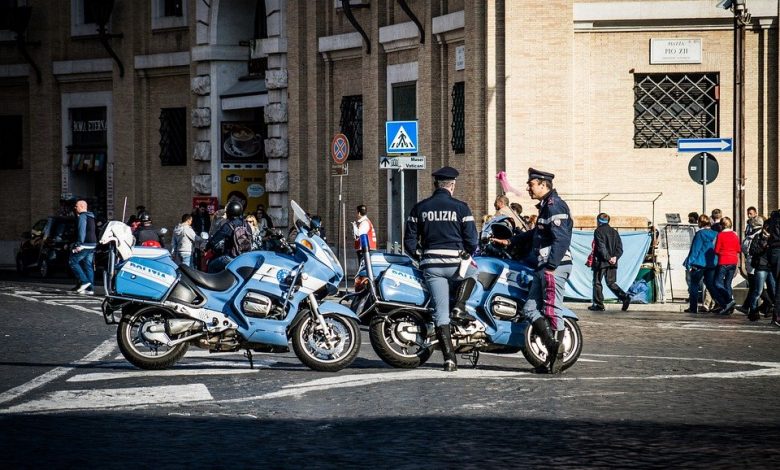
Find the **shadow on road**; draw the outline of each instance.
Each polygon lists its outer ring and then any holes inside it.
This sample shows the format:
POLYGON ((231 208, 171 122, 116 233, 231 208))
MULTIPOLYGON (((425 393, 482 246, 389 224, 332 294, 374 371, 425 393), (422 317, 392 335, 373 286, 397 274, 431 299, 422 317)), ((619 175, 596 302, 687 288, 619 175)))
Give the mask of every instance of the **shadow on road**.
POLYGON ((137 466, 204 468, 254 467, 287 468, 295 467, 334 468, 354 467, 399 468, 484 468, 488 466, 520 468, 562 467, 645 468, 746 468, 775 467, 780 454, 776 445, 780 432, 777 426, 751 424, 718 426, 665 424, 642 421, 629 423, 490 418, 473 419, 450 416, 291 420, 217 417, 195 418, 175 416, 161 417, 140 416, 129 412, 108 412, 97 415, 15 415, 0 418, 4 431, 0 440, 5 468, 53 466, 71 468, 77 465, 101 468, 137 466))

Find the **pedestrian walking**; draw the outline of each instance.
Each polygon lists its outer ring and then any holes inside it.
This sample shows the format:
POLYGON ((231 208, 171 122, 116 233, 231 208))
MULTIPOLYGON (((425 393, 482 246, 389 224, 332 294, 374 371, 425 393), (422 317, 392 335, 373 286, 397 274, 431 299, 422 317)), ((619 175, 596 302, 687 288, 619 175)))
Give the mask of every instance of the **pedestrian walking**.
POLYGON ((629 308, 630 296, 617 285, 617 277, 618 261, 623 253, 622 241, 617 230, 609 225, 610 217, 605 213, 600 213, 597 217, 598 226, 594 232, 594 238, 593 242, 594 248, 591 268, 593 272, 593 287, 592 304, 588 309, 594 311, 604 311, 602 284, 602 279, 605 278, 608 287, 622 303, 621 309, 625 311, 629 308))
POLYGON ((749 237, 753 233, 755 228, 751 222, 754 218, 758 217, 758 213, 756 208, 754 206, 750 206, 746 211, 747 218, 746 219, 745 224, 744 237, 749 237))
POLYGON ((467 322, 475 319, 466 312, 466 302, 476 285, 477 268, 470 258, 479 245, 474 217, 467 204, 453 197, 459 172, 454 168, 446 166, 432 173, 434 188, 432 196, 415 204, 409 214, 404 235, 404 245, 406 252, 418 259, 430 294, 434 315, 435 330, 444 358, 444 371, 457 371, 457 361, 452 342, 450 321, 467 322), (450 295, 450 285, 452 281, 460 282, 456 303, 451 312, 449 307, 450 295))
POLYGON ((69 262, 70 267, 77 279, 78 285, 72 290, 77 293, 87 295, 94 295, 94 270, 93 266, 94 258, 94 251, 97 245, 97 237, 95 219, 94 214, 88 210, 87 202, 83 200, 78 200, 75 205, 75 210, 78 216, 77 231, 77 237, 75 245, 70 255, 69 262))
MULTIPOLYGON (((750 288, 749 293, 744 305, 737 309, 747 315, 750 321, 757 321, 760 317, 761 309, 758 304, 760 299, 766 294, 772 299, 775 289, 775 279, 771 272, 769 256, 770 252, 769 245, 769 235, 763 226, 763 217, 757 216, 752 219, 752 233, 748 250, 749 262, 752 273, 749 284, 750 288)), ((765 300, 766 306, 767 313, 774 300, 765 300)))
POLYGON ((195 244, 203 242, 203 239, 192 229, 193 215, 188 213, 181 216, 181 223, 176 226, 174 230, 172 246, 172 252, 174 255, 174 259, 178 260, 180 264, 193 268, 193 253, 195 244))
MULTIPOLYGON (((710 217, 703 213, 698 220, 699 229, 694 236, 688 255, 682 264, 687 268, 688 278, 689 308, 684 311, 688 313, 697 313, 702 282, 711 294, 715 289, 715 278, 718 262, 718 258, 715 252, 715 241, 718 234, 711 227, 710 217)), ((702 311, 708 311, 706 307, 702 307, 702 311)))
POLYGON ((252 250, 254 251, 262 249, 263 237, 265 230, 261 230, 260 226, 256 217, 250 214, 246 218, 246 223, 251 227, 252 231, 252 250))
POLYGON ((774 310, 772 324, 776 326, 780 327, 780 319, 778 310, 778 306, 780 301, 780 210, 775 210, 770 215, 769 219, 764 226, 767 233, 767 239, 769 254, 769 262, 770 270, 775 282, 775 288, 773 296, 775 309, 774 310))
POLYGON ((209 233, 211 226, 211 220, 210 215, 208 211, 208 205, 204 202, 200 202, 198 207, 193 213, 192 228, 196 234, 209 233))
POLYGON ((694 225, 698 225, 699 214, 696 212, 690 212, 688 215, 688 224, 694 225))
POLYGON ((360 239, 361 235, 367 235, 369 247, 370 250, 376 250, 377 246, 377 242, 375 230, 373 224, 367 215, 367 207, 362 204, 356 207, 356 214, 355 219, 352 223, 353 234, 354 238, 354 247, 359 260, 361 254, 360 239))
POLYGON ((741 247, 738 235, 733 230, 733 225, 730 217, 723 217, 720 222, 722 229, 718 235, 715 242, 715 252, 718 256, 718 267, 716 271, 715 288, 714 296, 716 301, 721 307, 713 313, 729 315, 734 311, 736 305, 732 293, 732 282, 738 264, 741 247))
POLYGON ((711 223, 711 229, 717 232, 721 232, 723 228, 722 223, 722 211, 716 208, 711 211, 710 221, 711 223))

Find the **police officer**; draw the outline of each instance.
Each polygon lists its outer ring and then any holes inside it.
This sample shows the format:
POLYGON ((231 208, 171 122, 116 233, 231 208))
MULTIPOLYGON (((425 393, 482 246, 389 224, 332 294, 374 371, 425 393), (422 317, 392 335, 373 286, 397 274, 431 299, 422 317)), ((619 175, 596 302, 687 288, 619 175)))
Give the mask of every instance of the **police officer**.
POLYGON ((420 253, 420 264, 431 297, 437 338, 440 343, 445 362, 443 371, 457 371, 457 362, 451 338, 450 321, 464 322, 473 321, 474 317, 466 313, 466 301, 475 287, 477 271, 475 264, 471 262, 461 278, 459 271, 460 265, 464 258, 469 258, 478 246, 478 238, 474 218, 467 204, 452 197, 459 172, 454 168, 446 166, 432 173, 435 189, 432 196, 417 203, 412 209, 407 220, 404 238, 404 245, 406 252, 415 257, 420 253), (458 299, 450 315, 449 303, 450 281, 463 281, 459 287, 458 299))
MULTIPOLYGON (((553 186, 554 174, 529 168, 528 175, 527 190, 531 198, 540 201, 537 207, 539 211, 535 227, 529 232, 524 232, 513 237, 511 242, 513 246, 525 243, 530 237, 531 247, 530 255, 525 261, 528 265, 537 268, 529 291, 529 297, 523 308, 524 315, 530 319, 537 335, 541 338, 548 352, 546 363, 534 371, 538 373, 560 373, 563 360, 562 340, 564 333, 564 324, 561 307, 566 282, 572 270, 572 258, 569 249, 572 233, 573 224, 568 206, 559 196, 553 186)), ((511 241, 492 240, 498 244, 510 244, 511 241)))

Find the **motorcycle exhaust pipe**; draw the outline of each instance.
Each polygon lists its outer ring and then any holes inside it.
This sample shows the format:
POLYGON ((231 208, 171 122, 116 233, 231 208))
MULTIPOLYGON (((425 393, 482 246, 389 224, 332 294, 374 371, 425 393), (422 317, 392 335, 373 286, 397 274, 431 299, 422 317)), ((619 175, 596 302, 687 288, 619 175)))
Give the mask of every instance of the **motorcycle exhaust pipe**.
POLYGON ((166 321, 166 333, 169 335, 176 335, 187 332, 191 330, 195 329, 199 326, 201 322, 197 320, 183 319, 170 319, 166 321))

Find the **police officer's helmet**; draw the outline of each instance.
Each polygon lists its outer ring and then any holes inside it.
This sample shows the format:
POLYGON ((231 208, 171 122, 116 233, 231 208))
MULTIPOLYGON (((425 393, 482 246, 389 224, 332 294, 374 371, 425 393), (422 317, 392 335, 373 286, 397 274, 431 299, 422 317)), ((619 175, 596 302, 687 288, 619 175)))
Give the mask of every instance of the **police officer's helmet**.
POLYGON ((512 237, 514 229, 514 223, 510 216, 495 216, 483 227, 482 238, 492 238, 506 240, 512 237))
POLYGON ((147 224, 151 223, 151 217, 149 213, 147 212, 142 212, 138 218, 139 221, 143 224, 147 224))
POLYGON ((239 217, 243 214, 243 206, 239 202, 235 201, 231 201, 226 206, 225 210, 227 217, 231 219, 239 217))

